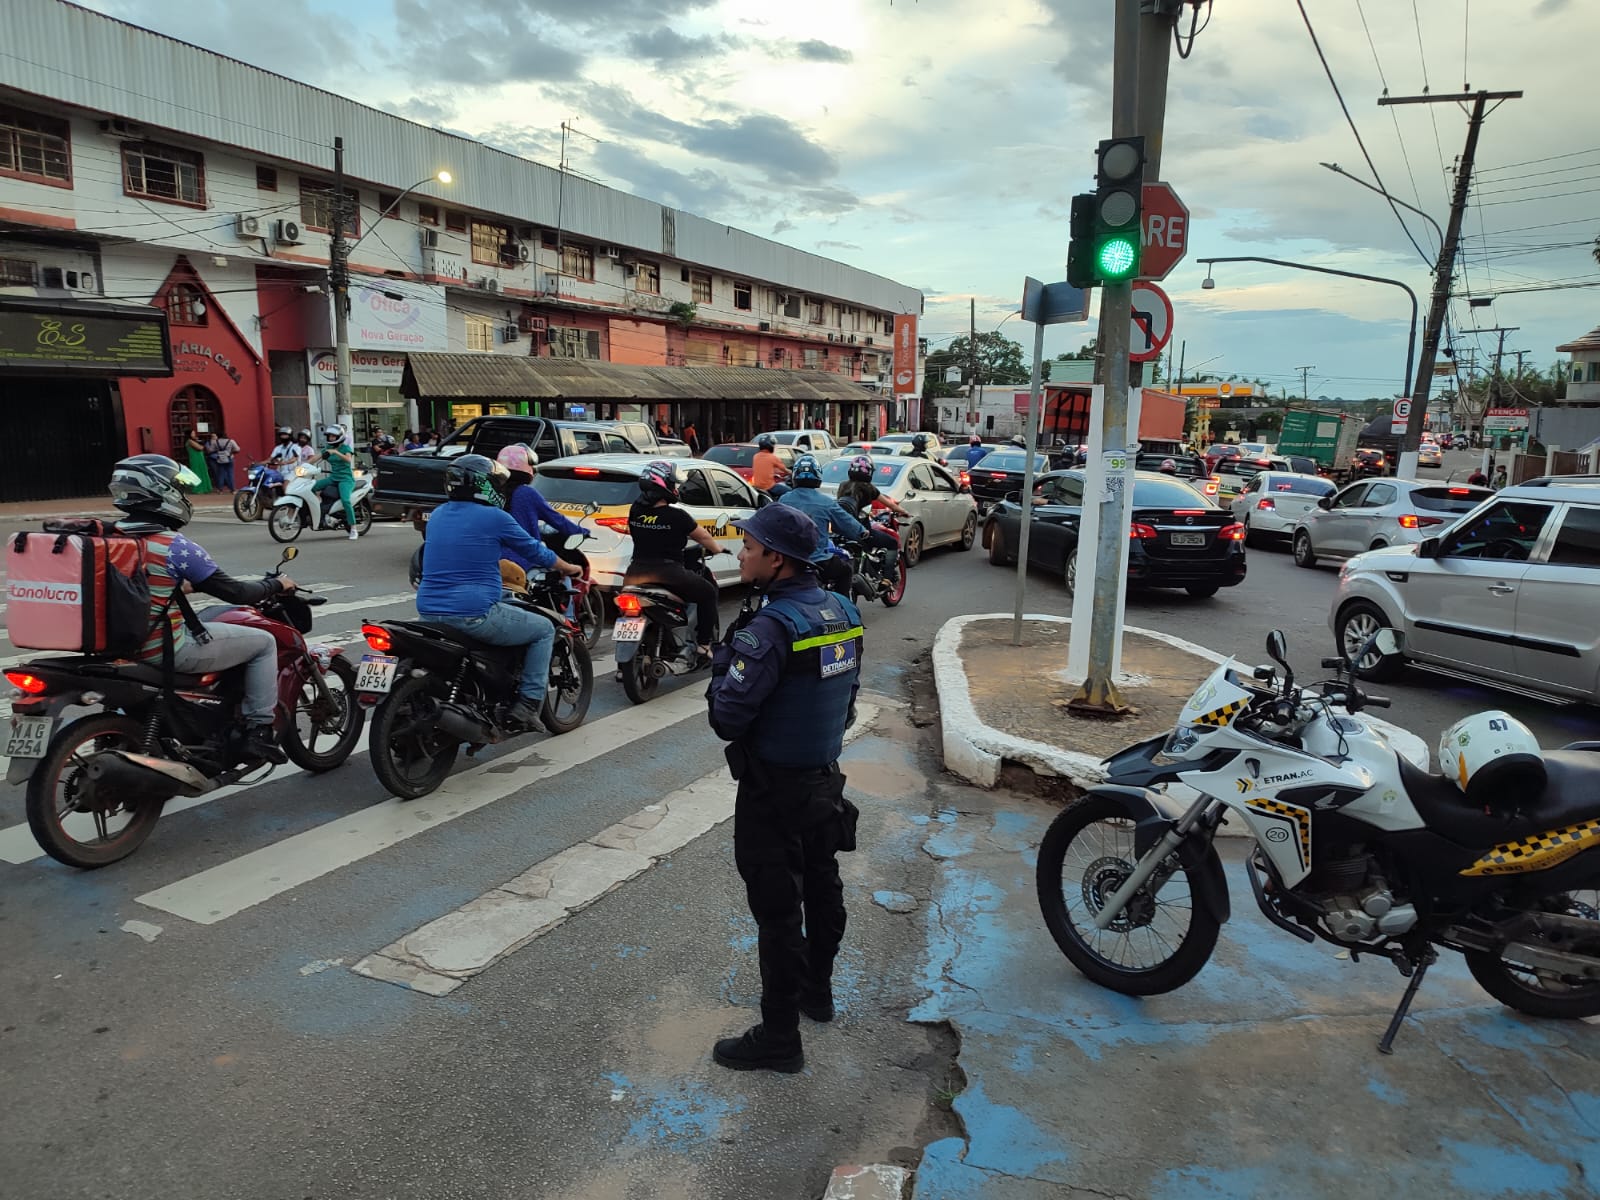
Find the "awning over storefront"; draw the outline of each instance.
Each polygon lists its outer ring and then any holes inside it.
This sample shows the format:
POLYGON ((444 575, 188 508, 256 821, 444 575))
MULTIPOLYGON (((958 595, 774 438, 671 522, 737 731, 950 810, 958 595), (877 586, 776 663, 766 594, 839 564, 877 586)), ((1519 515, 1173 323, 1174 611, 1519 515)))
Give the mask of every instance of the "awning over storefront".
POLYGON ((472 353, 415 353, 409 353, 400 391, 410 399, 448 401, 550 400, 571 403, 605 402, 642 403, 721 401, 882 404, 887 398, 841 376, 818 370, 789 370, 746 367, 687 367, 631 365, 570 359, 472 353))
POLYGON ((121 376, 165 377, 175 374, 165 312, 155 307, 100 300, 0 293, 0 373, 22 375, 121 376))

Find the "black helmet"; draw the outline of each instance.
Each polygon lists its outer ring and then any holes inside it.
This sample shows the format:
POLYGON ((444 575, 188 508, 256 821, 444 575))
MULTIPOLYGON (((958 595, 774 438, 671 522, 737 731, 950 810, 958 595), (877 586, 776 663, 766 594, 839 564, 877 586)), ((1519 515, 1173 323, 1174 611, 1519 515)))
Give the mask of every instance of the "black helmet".
POLYGON ((161 524, 170 529, 180 529, 190 521, 193 511, 187 493, 200 486, 201 481, 190 469, 163 455, 148 453, 125 458, 114 465, 108 488, 114 506, 128 515, 161 524))
POLYGON ((504 467, 482 455, 468 454, 452 460, 445 472, 445 485, 447 496, 452 501, 472 501, 497 507, 504 507, 504 491, 510 475, 504 467))
POLYGON ((656 460, 649 463, 642 471, 639 480, 640 498, 647 503, 655 503, 662 500, 676 502, 679 497, 679 480, 675 465, 667 460, 656 460))
POLYGON ((911 443, 914 450, 919 451, 924 450, 928 443, 928 439, 926 435, 921 432, 913 436, 911 443))
POLYGON ((774 450, 776 444, 775 439, 771 434, 762 434, 757 439, 756 443, 759 449, 770 452, 774 450))

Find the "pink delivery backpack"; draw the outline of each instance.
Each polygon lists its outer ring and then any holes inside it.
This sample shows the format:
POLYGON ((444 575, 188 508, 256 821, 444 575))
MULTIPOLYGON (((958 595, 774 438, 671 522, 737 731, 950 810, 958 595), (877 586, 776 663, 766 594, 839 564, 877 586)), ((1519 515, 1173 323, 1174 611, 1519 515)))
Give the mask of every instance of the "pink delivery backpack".
POLYGON ((19 532, 10 539, 7 557, 6 629, 9 639, 17 648, 125 656, 135 654, 146 640, 151 624, 149 584, 145 572, 142 539, 118 532, 112 524, 93 519, 70 519, 45 522, 42 532, 19 532))

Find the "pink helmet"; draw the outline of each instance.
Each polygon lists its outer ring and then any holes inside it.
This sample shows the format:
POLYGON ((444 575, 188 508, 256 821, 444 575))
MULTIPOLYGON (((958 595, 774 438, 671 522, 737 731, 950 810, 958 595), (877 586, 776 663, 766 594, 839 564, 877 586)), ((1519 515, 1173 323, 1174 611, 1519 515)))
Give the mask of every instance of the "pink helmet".
POLYGON ((874 473, 873 461, 867 455, 858 455, 849 460, 847 470, 849 479, 861 482, 870 481, 874 473))
POLYGON ((497 456, 497 461, 509 471, 525 473, 531 475, 536 472, 539 460, 535 451, 524 443, 514 443, 504 447, 497 456))

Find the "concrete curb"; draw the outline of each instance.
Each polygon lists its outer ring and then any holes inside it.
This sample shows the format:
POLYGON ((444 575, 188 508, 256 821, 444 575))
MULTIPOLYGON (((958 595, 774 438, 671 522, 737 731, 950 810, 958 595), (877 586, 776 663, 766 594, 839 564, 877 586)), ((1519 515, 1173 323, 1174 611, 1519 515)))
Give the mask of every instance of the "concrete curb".
MULTIPOLYGON (((1098 758, 1010 734, 985 724, 978 716, 958 651, 965 627, 974 622, 1012 619, 1013 613, 968 614, 949 620, 939 631, 933 645, 934 676, 940 704, 942 741, 946 769, 978 786, 991 789, 997 785, 1003 761, 1017 762, 1044 776, 1065 778, 1078 787, 1089 788, 1104 781, 1104 772, 1098 758)), ((1379 731, 1401 755, 1425 770, 1429 764, 1428 749, 1422 739, 1385 721, 1363 714, 1362 718, 1379 731)), ((1128 626, 1127 631, 1157 640, 1218 665, 1230 657, 1164 632, 1128 626)), ((1072 619, 1048 614, 1026 614, 1024 619, 1070 625, 1072 619)), ((1174 784, 1168 793, 1183 800, 1190 790, 1174 784)))

